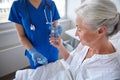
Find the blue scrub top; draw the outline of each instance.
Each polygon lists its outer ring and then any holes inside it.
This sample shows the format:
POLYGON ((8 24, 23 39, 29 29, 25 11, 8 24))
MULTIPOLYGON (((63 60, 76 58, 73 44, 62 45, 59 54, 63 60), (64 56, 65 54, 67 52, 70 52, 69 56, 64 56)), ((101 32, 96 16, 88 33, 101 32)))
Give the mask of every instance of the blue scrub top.
MULTIPOLYGON (((31 24, 29 19, 28 16, 28 12, 26 11, 25 2, 24 4, 23 0, 17 0, 19 1, 14 1, 12 6, 11 9, 9 16, 9 20, 11 21, 22 25, 24 29, 26 37, 28 38, 33 45, 34 47, 35 48, 41 53, 48 59, 48 62, 52 62, 57 60, 58 58, 58 52, 57 48, 53 47, 55 46, 50 45, 49 41, 50 33, 49 26, 51 25, 47 24, 46 25, 45 13, 44 15, 43 7, 45 3, 44 0, 42 0, 40 5, 37 10, 29 1, 29 0, 26 1, 26 3, 28 7, 29 12, 32 22, 32 23, 35 27, 35 31, 31 30, 30 29, 30 24, 31 24)), ((53 22, 55 20, 61 19, 60 18, 58 11, 54 2, 50 0, 47 0, 49 4, 52 8, 52 18, 53 22)), ((49 22, 50 20, 50 11, 47 7, 46 11, 48 18, 49 22)), ((25 52, 26 56, 28 53, 27 49, 25 52)))

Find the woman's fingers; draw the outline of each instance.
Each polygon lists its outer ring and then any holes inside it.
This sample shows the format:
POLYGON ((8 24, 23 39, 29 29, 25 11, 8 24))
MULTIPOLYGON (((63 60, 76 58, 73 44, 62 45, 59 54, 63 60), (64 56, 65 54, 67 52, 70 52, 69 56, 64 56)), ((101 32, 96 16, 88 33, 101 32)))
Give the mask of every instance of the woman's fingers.
POLYGON ((51 45, 56 46, 54 47, 58 47, 60 44, 60 38, 56 38, 50 37, 52 38, 49 38, 51 45))

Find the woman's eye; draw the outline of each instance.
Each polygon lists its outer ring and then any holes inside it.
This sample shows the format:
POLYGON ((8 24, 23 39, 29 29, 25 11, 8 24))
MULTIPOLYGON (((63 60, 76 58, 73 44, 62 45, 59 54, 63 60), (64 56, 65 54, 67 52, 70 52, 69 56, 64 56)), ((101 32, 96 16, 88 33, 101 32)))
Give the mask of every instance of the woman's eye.
POLYGON ((77 31, 80 32, 81 31, 80 27, 77 27, 77 31))

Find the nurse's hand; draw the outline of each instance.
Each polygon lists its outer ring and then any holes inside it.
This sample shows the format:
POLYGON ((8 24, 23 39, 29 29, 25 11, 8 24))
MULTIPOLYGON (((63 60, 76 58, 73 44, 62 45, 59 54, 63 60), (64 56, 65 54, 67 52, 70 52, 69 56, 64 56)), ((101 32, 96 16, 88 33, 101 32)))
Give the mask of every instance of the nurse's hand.
POLYGON ((62 44, 62 40, 59 36, 58 38, 51 37, 49 38, 51 45, 52 45, 58 48, 60 48, 62 44))
POLYGON ((34 48, 32 48, 28 50, 32 57, 32 59, 34 63, 35 67, 37 64, 47 64, 48 62, 47 58, 45 57, 34 48))

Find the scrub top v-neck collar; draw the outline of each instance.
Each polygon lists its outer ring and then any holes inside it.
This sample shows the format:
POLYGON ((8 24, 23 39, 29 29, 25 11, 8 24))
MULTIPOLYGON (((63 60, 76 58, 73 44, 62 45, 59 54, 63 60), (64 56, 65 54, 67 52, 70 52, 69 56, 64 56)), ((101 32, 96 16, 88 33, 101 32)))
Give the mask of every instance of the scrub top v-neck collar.
MULTIPOLYGON (((45 1, 41 0, 41 2, 38 8, 37 9, 28 1, 30 0, 27 0, 26 3, 28 7, 28 14, 30 14, 30 17, 32 22, 29 24, 33 24, 35 27, 37 31, 38 29, 38 25, 39 27, 45 23, 44 13, 43 10, 44 2, 45 1)), ((42 28, 42 27, 41 26, 41 28, 42 28)))
POLYGON ((34 9, 34 10, 38 10, 42 7, 43 3, 43 0, 41 0, 41 1, 37 9, 29 0, 27 0, 27 2, 28 6, 32 6, 30 7, 34 9))

